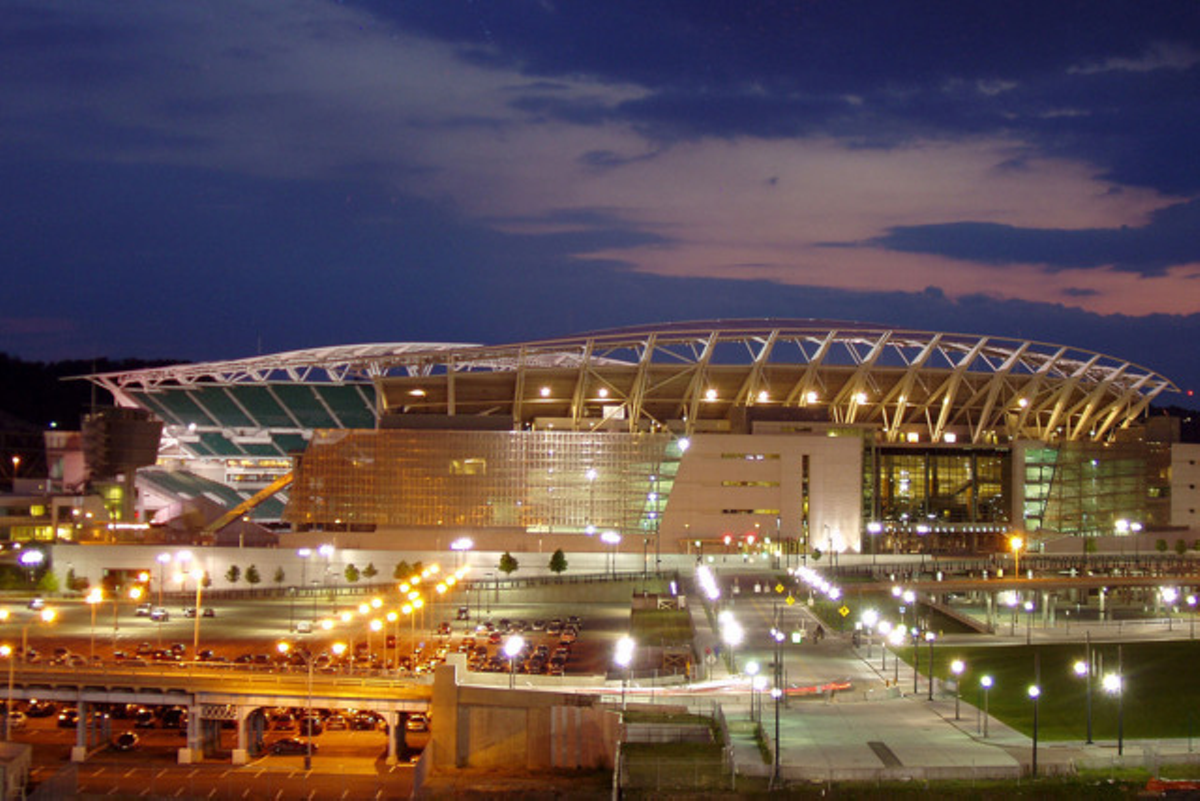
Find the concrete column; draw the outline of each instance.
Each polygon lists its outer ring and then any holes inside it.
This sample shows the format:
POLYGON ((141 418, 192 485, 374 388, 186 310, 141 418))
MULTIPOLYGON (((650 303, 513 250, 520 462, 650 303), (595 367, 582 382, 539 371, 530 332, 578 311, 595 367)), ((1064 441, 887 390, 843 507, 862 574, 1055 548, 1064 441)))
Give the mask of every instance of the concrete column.
POLYGON ((385 718, 388 726, 387 741, 388 746, 387 751, 386 763, 393 766, 397 761, 397 737, 404 737, 403 728, 400 723, 401 715, 397 710, 392 709, 385 712, 385 718))
POLYGON ((232 753, 232 765, 245 765, 249 759, 249 750, 248 719, 254 707, 238 705, 236 709, 237 744, 232 753))
POLYGON ((76 727, 76 741, 71 750, 70 758, 71 762, 84 762, 87 755, 87 743, 88 713, 89 705, 81 700, 77 700, 78 717, 76 727))
MULTIPOLYGON (((178 750, 178 764, 190 764, 201 761, 203 754, 200 735, 201 727, 201 707, 197 704, 191 704, 188 708, 186 746, 178 750)), ((197 610, 198 615, 201 610, 197 610)))

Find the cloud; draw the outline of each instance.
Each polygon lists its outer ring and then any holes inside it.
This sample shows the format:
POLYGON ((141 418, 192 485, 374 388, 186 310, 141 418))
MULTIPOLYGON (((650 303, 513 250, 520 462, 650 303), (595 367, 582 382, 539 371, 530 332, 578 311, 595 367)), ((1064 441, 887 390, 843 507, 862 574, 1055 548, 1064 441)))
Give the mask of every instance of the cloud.
POLYGON ((1155 212, 1144 226, 1101 229, 1039 229, 992 223, 964 222, 898 227, 863 244, 903 252, 932 254, 987 264, 1037 264, 1051 271, 1070 269, 1107 267, 1148 276, 1164 276, 1169 267, 1193 264, 1200 265, 1200 242, 1194 233, 1200 229, 1200 200, 1174 205, 1155 212))

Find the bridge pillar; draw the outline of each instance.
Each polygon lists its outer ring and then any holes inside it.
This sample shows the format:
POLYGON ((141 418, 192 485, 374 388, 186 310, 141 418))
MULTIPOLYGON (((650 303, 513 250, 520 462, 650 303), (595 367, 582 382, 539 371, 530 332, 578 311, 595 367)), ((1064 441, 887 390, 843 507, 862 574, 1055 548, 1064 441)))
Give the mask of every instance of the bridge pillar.
POLYGON ((386 762, 389 766, 397 763, 397 739, 404 736, 404 728, 400 723, 401 715, 396 709, 390 709, 385 712, 385 716, 388 728, 387 731, 387 740, 388 744, 386 762))
POLYGON ((251 713, 255 707, 239 705, 236 709, 237 744, 232 753, 232 764, 237 765, 245 765, 249 760, 249 744, 248 721, 251 713))
POLYGON ((82 700, 78 700, 76 707, 78 711, 78 717, 76 727, 76 741, 71 750, 70 758, 71 762, 81 762, 85 761, 87 754, 88 709, 89 705, 82 700))
POLYGON ((189 704, 186 732, 187 742, 186 746, 178 750, 178 764, 190 764, 201 761, 203 754, 200 735, 201 729, 201 718, 202 710, 199 704, 189 704))

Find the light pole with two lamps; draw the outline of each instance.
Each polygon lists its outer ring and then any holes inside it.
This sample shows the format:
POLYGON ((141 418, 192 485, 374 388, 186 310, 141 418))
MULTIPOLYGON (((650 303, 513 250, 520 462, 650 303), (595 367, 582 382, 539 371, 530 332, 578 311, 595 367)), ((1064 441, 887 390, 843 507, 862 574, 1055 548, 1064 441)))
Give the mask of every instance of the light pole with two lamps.
POLYGON ((525 647, 525 640, 521 635, 516 634, 509 637, 505 642, 503 649, 510 662, 510 689, 515 688, 515 663, 525 647))
MULTIPOLYGON (((306 736, 304 762, 304 770, 310 770, 312 765, 312 739, 314 730, 313 721, 313 656, 307 649, 301 648, 297 652, 304 660, 307 670, 307 705, 304 722, 301 728, 306 736)), ((278 642, 277 647, 279 653, 286 656, 291 652, 292 646, 287 642, 278 642)))

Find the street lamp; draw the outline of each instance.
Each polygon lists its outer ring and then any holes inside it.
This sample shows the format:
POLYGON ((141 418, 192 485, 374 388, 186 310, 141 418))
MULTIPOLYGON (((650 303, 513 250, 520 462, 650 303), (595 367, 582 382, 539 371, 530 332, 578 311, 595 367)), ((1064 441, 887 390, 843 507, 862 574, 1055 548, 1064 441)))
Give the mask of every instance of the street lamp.
POLYGON ((508 638, 504 645, 503 649, 505 654, 510 660, 510 689, 515 688, 515 663, 517 658, 524 648, 525 644, 524 638, 520 635, 513 635, 508 638))
POLYGON ((988 738, 988 727, 989 713, 988 709, 989 699, 989 693, 994 683, 991 675, 984 674, 980 679, 980 687, 982 688, 983 696, 982 734, 984 738, 988 738))
POLYGON ((1086 744, 1093 744, 1092 713, 1092 700, 1091 683, 1090 654, 1083 660, 1077 660, 1073 665, 1073 670, 1076 676, 1085 680, 1086 714, 1086 744))
POLYGON ((929 646, 928 675, 928 683, 929 685, 928 700, 933 702, 934 686, 934 668, 933 651, 936 634, 931 631, 926 631, 924 637, 929 646))
POLYGON ((89 665, 93 663, 95 658, 95 630, 97 606, 103 601, 103 591, 98 587, 91 589, 85 599, 90 608, 91 616, 90 648, 89 659, 89 665))
POLYGON ((626 684, 628 680, 636 643, 630 636, 626 635, 617 640, 614 662, 623 670, 621 704, 623 709, 625 709, 626 684))
POLYGON ((877 627, 881 637, 881 672, 886 672, 887 643, 887 639, 893 630, 891 622, 884 620, 878 622, 877 627))
MULTIPOLYGON (((901 625, 897 625, 890 633, 889 638, 894 650, 898 650, 902 645, 907 634, 905 627, 901 625)), ((894 672, 893 686, 897 687, 898 692, 900 658, 897 652, 893 654, 894 672)))
MULTIPOLYGON (((297 652, 303 657, 307 670, 307 706, 305 718, 302 728, 306 736, 306 750, 304 758, 304 770, 311 770, 312 761, 313 715, 313 656, 307 649, 301 649, 297 652)), ((277 648, 281 654, 286 655, 291 651, 291 645, 286 642, 279 642, 277 648)))
POLYGON ((1120 667, 1118 667, 1118 672, 1105 675, 1102 681, 1102 685, 1105 691, 1112 695, 1116 695, 1118 702, 1118 755, 1123 756, 1123 677, 1120 672, 1120 667))
POLYGON ((1039 709, 1040 687, 1035 684, 1029 687, 1027 691, 1029 697, 1032 701, 1033 705, 1033 725, 1032 748, 1032 761, 1031 770, 1032 776, 1036 778, 1038 771, 1038 730, 1039 718, 1038 713, 1039 709))
POLYGON ((872 649, 872 638, 873 632, 879 620, 879 616, 877 611, 873 609, 866 609, 861 616, 861 622, 866 631, 868 652, 867 659, 871 659, 872 649))
POLYGON ((950 669, 955 678, 955 721, 960 720, 960 709, 961 689, 960 682, 961 676, 965 669, 965 662, 960 659, 954 659, 950 665, 950 669))
POLYGON ((755 682, 758 676, 760 667, 757 661, 749 660, 746 664, 744 669, 746 674, 750 677, 750 719, 755 721, 755 682))
POLYGON ((1173 587, 1162 587, 1159 592, 1162 600, 1165 605, 1165 609, 1168 625, 1168 631, 1173 631, 1172 625, 1173 623, 1171 615, 1172 608, 1178 599, 1179 595, 1178 590, 1173 587))
POLYGON ((1032 601, 1027 600, 1024 603, 1023 607, 1027 615, 1027 645, 1031 645, 1031 633, 1033 612, 1035 607, 1032 601))
POLYGON ((8 644, 0 645, 0 657, 8 659, 8 689, 7 700, 5 710, 5 741, 11 741, 11 722, 13 711, 13 698, 14 672, 16 656, 12 647, 8 644))
POLYGON ((733 616, 731 611, 727 609, 719 613, 718 618, 719 629, 722 640, 729 648, 729 668, 731 673, 736 672, 736 648, 744 640, 744 631, 741 625, 733 616))
POLYGON ((1020 552, 1025 543, 1020 536, 1013 536, 1010 540, 1010 547, 1014 556, 1014 571, 1016 579, 1020 577, 1020 570, 1019 566, 1020 558, 1020 552))
POLYGON ((610 554, 611 564, 610 575, 616 576, 616 551, 621 541, 621 535, 614 531, 605 531, 601 536, 601 540, 605 543, 611 546, 610 554))
POLYGON ((169 553, 164 552, 157 555, 156 560, 159 564, 159 576, 160 580, 158 586, 158 606, 163 607, 163 589, 165 581, 164 573, 166 564, 170 562, 172 557, 169 553))
POLYGON ((202 593, 205 574, 204 569, 196 568, 190 574, 196 583, 196 599, 194 613, 194 628, 193 659, 199 661, 200 629, 201 620, 203 616, 202 611, 202 593))

